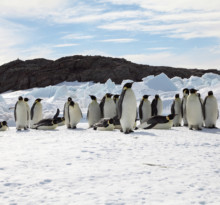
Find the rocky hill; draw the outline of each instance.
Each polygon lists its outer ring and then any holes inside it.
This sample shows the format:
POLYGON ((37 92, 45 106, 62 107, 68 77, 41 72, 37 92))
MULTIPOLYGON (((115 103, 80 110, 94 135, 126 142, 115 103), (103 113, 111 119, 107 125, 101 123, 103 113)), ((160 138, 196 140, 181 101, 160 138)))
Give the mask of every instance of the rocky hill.
POLYGON ((45 87, 45 86, 57 84, 64 81, 82 81, 80 82, 90 81, 105 83, 109 78, 117 84, 119 84, 125 79, 131 79, 135 81, 141 81, 143 77, 150 75, 157 75, 163 72, 169 77, 173 77, 178 76, 182 78, 188 78, 193 75, 196 76, 201 76, 206 73, 214 73, 220 75, 220 71, 215 69, 203 70, 178 68, 159 66, 153 66, 136 64, 125 60, 125 59, 97 56, 86 56, 77 55, 73 56, 65 57, 56 60, 38 59, 29 60, 23 61, 19 59, 0 66, 0 93, 10 90, 18 90, 27 89, 35 87, 45 87))

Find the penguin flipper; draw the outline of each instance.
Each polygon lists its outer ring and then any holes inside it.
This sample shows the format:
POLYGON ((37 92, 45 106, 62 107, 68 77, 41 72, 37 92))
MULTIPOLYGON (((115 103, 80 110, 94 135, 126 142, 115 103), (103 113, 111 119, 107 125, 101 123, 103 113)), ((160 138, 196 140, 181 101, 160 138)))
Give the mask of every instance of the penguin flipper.
POLYGON ((175 104, 175 100, 174 100, 171 107, 171 114, 175 114, 175 109, 174 108, 175 104))
POLYGON ((15 121, 17 121, 16 110, 18 101, 15 105, 14 111, 14 115, 15 121))
POLYGON ((60 111, 57 107, 57 111, 53 118, 54 119, 56 119, 59 115, 60 111))
POLYGON ((141 102, 139 106, 139 117, 141 121, 143 117, 142 107, 143 105, 143 100, 141 100, 141 102))
POLYGON ((36 103, 35 101, 31 108, 31 121, 33 119, 34 113, 34 108, 36 104, 36 103))
POLYGON ((155 99, 154 98, 151 105, 152 111, 152 116, 157 115, 157 100, 155 99))
POLYGON ((183 118, 183 101, 182 99, 181 106, 181 115, 183 118))
POLYGON ((206 119, 206 116, 205 107, 208 96, 206 96, 203 103, 202 107, 204 120, 206 119))
POLYGON ((101 112, 101 116, 104 117, 104 108, 105 100, 105 96, 104 96, 101 101, 99 105, 100 107, 101 112))
POLYGON ((156 122, 151 124, 147 127, 143 129, 150 129, 156 126, 158 123, 157 124, 156 122))
POLYGON ((122 113, 122 105, 125 94, 125 90, 123 90, 120 96, 118 103, 118 118, 121 119, 122 113))

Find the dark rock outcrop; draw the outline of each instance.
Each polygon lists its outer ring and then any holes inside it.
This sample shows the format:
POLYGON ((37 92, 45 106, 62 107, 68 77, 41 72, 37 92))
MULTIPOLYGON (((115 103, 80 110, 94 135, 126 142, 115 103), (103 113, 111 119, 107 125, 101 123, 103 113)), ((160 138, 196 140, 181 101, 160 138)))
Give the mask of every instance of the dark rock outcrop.
POLYGON ((220 70, 212 69, 206 70, 177 68, 160 66, 154 66, 135 64, 124 59, 98 56, 86 56, 74 55, 76 56, 64 57, 54 61, 43 59, 36 59, 23 61, 19 59, 9 63, 0 66, 0 93, 10 90, 18 90, 27 89, 35 87, 43 87, 60 83, 64 81, 80 81, 82 82, 89 81, 105 83, 109 78, 117 84, 119 84, 125 79, 130 79, 136 81, 141 81, 143 77, 150 75, 157 75, 163 72, 170 78, 177 76, 184 78, 188 78, 193 75, 196 76, 201 76, 206 73, 213 73, 220 74, 220 70))

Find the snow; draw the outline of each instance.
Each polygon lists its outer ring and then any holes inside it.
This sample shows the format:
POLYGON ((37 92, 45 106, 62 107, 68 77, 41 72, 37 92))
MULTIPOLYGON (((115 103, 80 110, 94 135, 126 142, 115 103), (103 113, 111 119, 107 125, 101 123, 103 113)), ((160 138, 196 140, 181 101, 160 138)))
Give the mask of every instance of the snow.
MULTIPOLYGON (((0 121, 7 120, 10 127, 8 131, 0 132, 0 204, 108 204, 179 204, 197 204, 201 205, 208 204, 220 204, 220 129, 204 129, 201 131, 192 131, 185 127, 172 128, 171 130, 138 130, 131 134, 125 135, 118 130, 102 132, 89 129, 86 119, 87 106, 91 101, 89 95, 96 95, 99 101, 105 93, 120 94, 123 84, 129 80, 123 81, 122 85, 117 85, 109 79, 105 84, 89 82, 84 83, 76 82, 64 82, 58 85, 13 92, 7 92, 0 95, 0 121), (75 130, 70 130, 63 126, 53 131, 44 131, 32 130, 16 132, 12 109, 20 95, 30 98, 29 105, 31 106, 36 98, 42 98, 43 111, 44 117, 53 117, 58 107, 62 112, 64 103, 69 96, 79 103, 84 117, 75 130)), ((211 89, 220 103, 220 75, 206 74, 200 78, 194 76, 189 79, 182 79, 177 77, 170 79, 165 75, 145 77, 142 82, 134 82, 133 87, 138 103, 144 94, 150 94, 150 100, 158 93, 163 101, 163 114, 170 114, 170 107, 175 94, 179 93, 182 97, 182 89, 186 87, 193 87, 198 89, 203 99, 211 89), (155 86, 149 86, 150 81, 163 85, 162 89, 155 86)), ((220 119, 216 125, 220 128, 220 119)))

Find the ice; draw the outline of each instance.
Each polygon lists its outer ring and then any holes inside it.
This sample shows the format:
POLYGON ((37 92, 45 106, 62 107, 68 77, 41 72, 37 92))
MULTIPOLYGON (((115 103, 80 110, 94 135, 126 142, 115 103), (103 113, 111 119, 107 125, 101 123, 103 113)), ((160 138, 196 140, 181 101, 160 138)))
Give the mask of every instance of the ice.
MULTIPOLYGON (((109 80, 105 83, 81 82, 64 82, 57 85, 5 93, 0 95, 0 121, 7 120, 10 127, 8 131, 0 133, 0 174, 1 178, 0 189, 0 204, 127 204, 220 204, 219 194, 220 190, 220 149, 219 129, 204 129, 200 131, 191 131, 186 127, 176 127, 169 130, 137 130, 129 135, 125 135, 118 130, 111 132, 104 132, 88 129, 86 115, 88 105, 91 101, 89 95, 95 95, 99 102, 106 93, 121 94, 123 85, 132 80, 124 80, 120 86, 109 80), (74 101, 78 102, 84 117, 78 125, 77 130, 70 130, 63 126, 53 131, 44 131, 32 130, 16 132, 13 112, 18 96, 25 96, 30 99, 29 103, 31 107, 36 98, 42 98, 43 112, 44 118, 53 117, 59 107, 62 117, 63 107, 68 97, 72 97, 74 101)), ((149 100, 153 99, 155 94, 159 94, 163 102, 163 114, 170 114, 170 107, 177 92, 182 98, 182 90, 186 87, 198 88, 203 99, 211 89, 220 104, 220 75, 206 74, 201 77, 192 77, 188 79, 183 79, 176 77, 169 79, 164 73, 157 76, 148 76, 141 82, 135 82, 132 88, 137 98, 137 106, 144 94, 150 95, 149 100)), ((220 127, 220 119, 216 125, 220 127)))
POLYGON ((151 79, 147 82, 146 81, 146 85, 150 88, 155 90, 168 91, 176 91, 177 89, 177 88, 173 82, 172 84, 172 81, 163 73, 160 74, 151 79))

